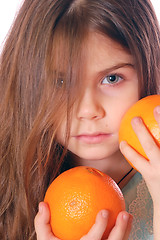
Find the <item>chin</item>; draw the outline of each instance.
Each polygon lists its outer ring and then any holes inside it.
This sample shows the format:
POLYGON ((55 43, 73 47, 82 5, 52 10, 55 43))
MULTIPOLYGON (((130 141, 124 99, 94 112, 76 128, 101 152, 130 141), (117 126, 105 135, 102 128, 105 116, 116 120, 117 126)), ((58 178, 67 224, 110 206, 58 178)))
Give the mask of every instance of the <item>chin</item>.
POLYGON ((118 144, 113 144, 115 145, 109 146, 107 147, 106 145, 100 146, 94 146, 86 147, 70 146, 68 149, 68 150, 79 158, 81 159, 88 160, 100 160, 110 158, 115 156, 115 152, 116 154, 119 150, 119 148, 118 144))
POLYGON ((97 152, 98 151, 93 152, 89 151, 91 152, 76 153, 78 152, 74 153, 78 158, 83 159, 89 161, 89 160, 93 161, 106 159, 112 157, 110 156, 114 155, 114 152, 102 153, 101 151, 97 152))

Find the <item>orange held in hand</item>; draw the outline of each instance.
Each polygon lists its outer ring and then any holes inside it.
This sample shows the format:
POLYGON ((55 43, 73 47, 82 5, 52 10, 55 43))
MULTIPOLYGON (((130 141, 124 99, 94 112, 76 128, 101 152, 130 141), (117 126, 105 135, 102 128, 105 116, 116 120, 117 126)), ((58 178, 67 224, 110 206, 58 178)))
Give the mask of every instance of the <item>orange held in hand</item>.
POLYGON ((123 196, 121 191, 117 185, 112 178, 96 169, 88 167, 80 166, 82 167, 76 167, 66 171, 59 175, 52 183, 49 187, 46 193, 45 199, 44 201, 49 205, 51 216, 51 226, 54 234, 59 238, 63 240, 80 240, 81 237, 88 233, 92 226, 95 222, 96 216, 99 211, 103 209, 109 210, 109 216, 108 225, 103 238, 107 238, 108 235, 115 223, 118 213, 125 210, 125 204, 123 196))
POLYGON ((150 132, 158 146, 160 146, 160 129, 157 122, 156 121, 154 115, 154 108, 159 105, 160 105, 160 95, 152 95, 144 98, 135 103, 127 112, 124 116, 121 122, 121 124, 119 132, 119 140, 120 142, 124 140, 125 141, 133 148, 148 160, 148 159, 133 129, 132 130, 131 120, 135 117, 141 117, 143 121, 149 132, 150 132))

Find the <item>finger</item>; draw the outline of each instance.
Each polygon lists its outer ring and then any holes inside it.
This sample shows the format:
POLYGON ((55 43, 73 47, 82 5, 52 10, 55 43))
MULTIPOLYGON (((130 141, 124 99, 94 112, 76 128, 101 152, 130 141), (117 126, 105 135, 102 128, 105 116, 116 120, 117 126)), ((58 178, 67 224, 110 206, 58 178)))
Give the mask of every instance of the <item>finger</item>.
POLYGON ((128 145, 126 141, 122 141, 121 143, 120 141, 120 149, 122 153, 132 166, 138 171, 142 173, 144 170, 145 168, 147 171, 148 165, 149 164, 147 160, 138 153, 130 146, 128 145))
POLYGON ((136 117, 131 120, 132 125, 133 129, 135 132, 146 154, 148 158, 151 162, 157 162, 157 158, 159 161, 160 151, 160 150, 153 138, 145 126, 142 119, 140 117, 136 117))
POLYGON ((117 218, 116 223, 109 236, 108 240, 128 240, 129 235, 130 233, 132 222, 132 217, 129 213, 122 211, 124 212, 119 213, 118 217, 117 218))
POLYGON ((124 236, 123 240, 128 240, 129 238, 130 233, 132 228, 133 216, 129 214, 129 218, 126 231, 124 236))
POLYGON ((91 240, 89 239, 96 240, 100 240, 102 237, 107 226, 108 219, 109 213, 107 210, 101 210, 97 215, 95 223, 89 232, 85 236, 80 239, 83 240, 91 240))
POLYGON ((58 240, 58 238, 54 237, 54 236, 51 229, 50 222, 50 212, 47 204, 43 202, 42 201, 39 205, 39 211, 35 218, 34 225, 35 223, 35 228, 37 236, 37 240, 58 240))

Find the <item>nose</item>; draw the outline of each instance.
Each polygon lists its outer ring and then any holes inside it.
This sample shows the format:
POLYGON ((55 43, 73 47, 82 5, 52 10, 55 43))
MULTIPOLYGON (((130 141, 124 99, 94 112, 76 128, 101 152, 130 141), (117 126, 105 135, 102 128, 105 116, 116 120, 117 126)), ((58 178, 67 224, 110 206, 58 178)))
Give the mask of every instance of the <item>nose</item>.
POLYGON ((85 91, 82 95, 79 101, 77 108, 77 118, 82 120, 86 119, 91 120, 97 120, 103 118, 105 115, 105 111, 98 96, 91 90, 85 90, 85 91))

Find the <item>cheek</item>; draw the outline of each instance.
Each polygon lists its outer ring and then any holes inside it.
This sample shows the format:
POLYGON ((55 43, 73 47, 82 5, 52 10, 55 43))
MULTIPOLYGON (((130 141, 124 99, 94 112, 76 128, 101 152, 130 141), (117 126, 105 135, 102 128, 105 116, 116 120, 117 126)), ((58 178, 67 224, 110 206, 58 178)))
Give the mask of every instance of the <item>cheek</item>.
POLYGON ((124 94, 124 96, 120 98, 112 99, 112 102, 110 102, 110 106, 106 111, 106 116, 108 116, 109 123, 108 124, 112 127, 113 127, 115 131, 119 131, 120 124, 122 119, 124 115, 127 111, 133 104, 139 100, 139 98, 138 94, 133 95, 130 95, 130 97, 126 94, 124 94), (108 113, 107 111, 108 109, 108 113))
POLYGON ((57 132, 56 137, 56 138, 58 142, 59 143, 64 146, 65 145, 66 133, 66 123, 64 123, 66 122, 62 123, 57 132))
POLYGON ((128 110, 134 103, 138 101, 138 98, 136 99, 135 100, 130 102, 131 101, 127 102, 126 100, 126 104, 120 105, 117 109, 115 113, 115 118, 114 118, 116 123, 116 127, 118 131, 119 130, 120 124, 123 117, 128 110))

